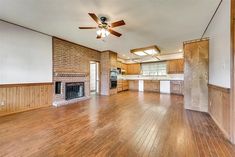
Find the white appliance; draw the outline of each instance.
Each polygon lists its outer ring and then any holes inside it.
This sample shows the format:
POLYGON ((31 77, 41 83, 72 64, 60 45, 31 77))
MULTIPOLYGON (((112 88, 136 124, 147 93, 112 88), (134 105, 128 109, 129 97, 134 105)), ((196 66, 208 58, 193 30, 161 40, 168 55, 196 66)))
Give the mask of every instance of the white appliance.
POLYGON ((144 90, 144 81, 143 80, 139 80, 139 88, 138 86, 139 91, 143 92, 144 90))
POLYGON ((170 81, 166 80, 161 80, 160 83, 160 93, 170 93, 170 81))

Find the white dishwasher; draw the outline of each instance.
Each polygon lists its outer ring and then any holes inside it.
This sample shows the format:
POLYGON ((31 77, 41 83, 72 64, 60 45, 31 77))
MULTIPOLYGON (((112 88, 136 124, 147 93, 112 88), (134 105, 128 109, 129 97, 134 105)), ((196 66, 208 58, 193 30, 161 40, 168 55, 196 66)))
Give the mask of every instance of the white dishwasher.
POLYGON ((170 93, 170 81, 168 80, 161 80, 160 83, 160 93, 170 93))

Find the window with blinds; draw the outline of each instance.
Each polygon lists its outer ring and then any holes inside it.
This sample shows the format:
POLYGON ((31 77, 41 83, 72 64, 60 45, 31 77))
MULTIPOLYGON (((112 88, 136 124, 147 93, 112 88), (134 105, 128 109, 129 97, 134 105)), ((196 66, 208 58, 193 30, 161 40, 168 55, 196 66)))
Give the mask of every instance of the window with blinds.
POLYGON ((167 75, 167 67, 166 62, 158 62, 154 63, 142 63, 141 66, 142 74, 145 75, 156 75, 160 76, 167 75))

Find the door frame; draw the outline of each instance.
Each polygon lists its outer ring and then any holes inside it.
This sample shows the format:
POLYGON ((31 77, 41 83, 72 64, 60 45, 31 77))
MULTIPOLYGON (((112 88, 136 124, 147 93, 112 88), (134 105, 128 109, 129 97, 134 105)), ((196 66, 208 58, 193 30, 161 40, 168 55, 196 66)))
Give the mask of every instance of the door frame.
MULTIPOLYGON (((95 85, 97 85, 99 90, 98 93, 97 92, 97 86, 96 89, 96 94, 99 94, 100 94, 101 90, 101 70, 100 61, 94 60, 90 60, 89 63, 89 85, 90 83, 90 66, 91 62, 99 63, 98 64, 98 70, 99 80, 98 84, 95 85)), ((90 86, 89 88, 89 93, 90 91, 90 86)), ((97 67, 96 65, 96 69, 97 71, 97 67)))

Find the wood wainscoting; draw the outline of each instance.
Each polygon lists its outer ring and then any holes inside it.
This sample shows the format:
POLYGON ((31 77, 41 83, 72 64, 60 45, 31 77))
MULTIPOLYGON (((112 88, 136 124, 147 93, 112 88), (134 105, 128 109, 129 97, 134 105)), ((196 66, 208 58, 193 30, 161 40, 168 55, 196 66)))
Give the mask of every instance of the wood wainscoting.
POLYGON ((30 83, 28 84, 20 84, 0 85, 0 116, 6 115, 19 112, 35 109, 43 107, 51 106, 52 104, 52 90, 53 84, 51 83, 30 83))
POLYGON ((208 84, 208 107, 209 113, 214 121, 215 121, 224 134, 229 140, 230 136, 230 96, 230 89, 208 84))

